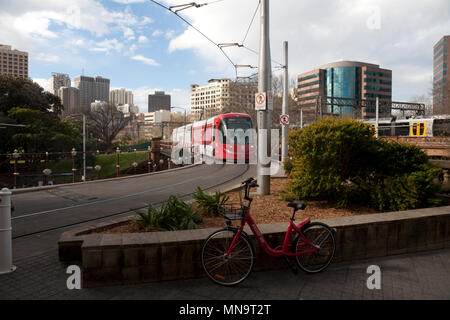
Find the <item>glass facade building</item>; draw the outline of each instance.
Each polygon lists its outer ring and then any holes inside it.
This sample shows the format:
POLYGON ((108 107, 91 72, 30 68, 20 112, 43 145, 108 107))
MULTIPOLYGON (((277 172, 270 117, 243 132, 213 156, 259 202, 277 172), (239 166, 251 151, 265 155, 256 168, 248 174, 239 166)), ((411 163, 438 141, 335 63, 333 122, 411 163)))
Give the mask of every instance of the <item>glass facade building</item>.
MULTIPOLYGON (((361 62, 351 61, 342 61, 325 65, 298 76, 297 106, 303 110, 308 110, 311 112, 347 117, 356 117, 371 118, 375 117, 375 107, 370 107, 375 105, 376 98, 386 101, 391 102, 392 92, 392 71, 387 69, 381 69, 378 65, 361 62), (359 107, 355 111, 355 106, 363 104, 364 99, 364 107, 359 107), (347 101, 344 99, 353 99, 347 101), (317 108, 321 108, 319 112, 317 108)), ((379 116, 389 116, 387 113, 379 116)))

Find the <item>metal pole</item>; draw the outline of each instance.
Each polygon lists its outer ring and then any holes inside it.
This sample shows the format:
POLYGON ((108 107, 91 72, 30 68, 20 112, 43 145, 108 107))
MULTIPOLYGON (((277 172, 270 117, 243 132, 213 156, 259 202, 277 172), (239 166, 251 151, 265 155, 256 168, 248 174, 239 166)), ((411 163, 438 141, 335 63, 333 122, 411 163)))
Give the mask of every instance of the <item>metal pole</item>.
POLYGON ((0 192, 0 275, 9 273, 14 271, 16 268, 12 263, 12 239, 11 216, 11 196, 12 192, 8 188, 3 188, 0 192))
POLYGON ((300 128, 303 128, 303 111, 304 110, 300 109, 300 128))
POLYGON ((379 136, 378 132, 379 118, 379 97, 376 97, 376 123, 375 127, 376 133, 376 138, 380 137, 379 136))
POLYGON ((83 115, 83 180, 85 183, 86 179, 86 118, 84 113, 83 115))
MULTIPOLYGON (((285 61, 284 69, 283 88, 283 92, 282 115, 289 115, 289 107, 288 103, 289 99, 288 76, 288 43, 286 40, 284 43, 284 63, 285 61)), ((289 124, 282 124, 282 143, 281 147, 282 149, 281 160, 283 164, 288 157, 288 146, 287 141, 289 128, 289 124)))
POLYGON ((116 149, 116 177, 119 177, 120 173, 120 158, 119 160, 120 149, 118 146, 116 149))
POLYGON ((258 151, 257 178, 259 186, 257 193, 260 195, 266 195, 270 194, 270 189, 271 141, 270 137, 271 121, 271 112, 269 109, 271 94, 271 61, 270 50, 269 27, 269 0, 261 0, 261 32, 259 60, 258 92, 265 92, 267 97, 266 110, 261 110, 257 112, 258 133, 258 151))

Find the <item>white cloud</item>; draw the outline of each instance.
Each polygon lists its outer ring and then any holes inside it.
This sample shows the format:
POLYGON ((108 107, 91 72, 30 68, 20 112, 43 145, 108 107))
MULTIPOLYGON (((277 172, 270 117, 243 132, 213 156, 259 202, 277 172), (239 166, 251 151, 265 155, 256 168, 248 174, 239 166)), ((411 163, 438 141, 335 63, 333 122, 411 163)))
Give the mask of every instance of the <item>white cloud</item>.
POLYGON ((138 42, 141 43, 146 43, 148 42, 148 38, 145 36, 141 35, 140 37, 139 35, 138 42))
POLYGON ((153 31, 152 36, 154 37, 158 37, 164 34, 164 32, 158 29, 157 29, 153 31))
POLYGON ((175 37, 175 31, 173 30, 170 30, 166 31, 165 35, 166 39, 171 39, 175 37))
POLYGON ((31 79, 41 86, 44 90, 45 91, 50 91, 50 79, 38 78, 31 79))
POLYGON ((35 59, 40 61, 47 62, 56 63, 61 61, 60 57, 52 54, 42 53, 38 53, 35 57, 35 59))
POLYGON ((135 35, 133 30, 131 28, 127 27, 123 27, 123 34, 124 38, 125 38, 129 41, 133 40, 135 39, 135 35))
POLYGON ((124 46, 121 42, 114 38, 115 39, 106 39, 100 42, 96 43, 96 47, 90 49, 90 51, 95 51, 109 53, 112 51, 121 52, 124 46))
POLYGON ((139 61, 147 65, 154 66, 159 66, 161 65, 154 60, 150 58, 145 57, 141 55, 137 55, 130 58, 133 60, 139 61))

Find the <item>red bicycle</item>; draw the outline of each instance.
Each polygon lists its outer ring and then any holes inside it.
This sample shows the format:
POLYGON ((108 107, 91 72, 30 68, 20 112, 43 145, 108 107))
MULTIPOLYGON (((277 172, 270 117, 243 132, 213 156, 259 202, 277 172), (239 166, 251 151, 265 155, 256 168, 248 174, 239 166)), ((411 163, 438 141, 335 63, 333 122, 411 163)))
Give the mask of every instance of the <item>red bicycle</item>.
POLYGON ((252 177, 243 182, 245 189, 245 198, 248 202, 247 206, 241 203, 238 207, 233 205, 221 207, 220 214, 226 218, 227 222, 226 227, 211 234, 205 241, 203 245, 201 258, 203 267, 209 278, 216 283, 227 286, 237 285, 246 279, 253 270, 256 256, 254 246, 249 236, 244 230, 244 226, 248 224, 262 249, 268 254, 274 257, 285 257, 290 268, 297 274, 297 269, 289 262, 289 257, 294 257, 299 268, 308 273, 318 273, 328 267, 331 262, 335 252, 335 246, 334 229, 323 223, 317 222, 311 222, 309 218, 296 225, 295 220, 295 212, 306 209, 306 203, 298 201, 289 203, 288 206, 294 208, 283 244, 273 248, 269 245, 250 214, 250 208, 252 200, 249 195, 250 188, 258 187, 257 183, 252 177), (234 227, 230 224, 232 220, 241 220, 241 227, 234 227), (294 241, 290 241, 295 234, 294 241))

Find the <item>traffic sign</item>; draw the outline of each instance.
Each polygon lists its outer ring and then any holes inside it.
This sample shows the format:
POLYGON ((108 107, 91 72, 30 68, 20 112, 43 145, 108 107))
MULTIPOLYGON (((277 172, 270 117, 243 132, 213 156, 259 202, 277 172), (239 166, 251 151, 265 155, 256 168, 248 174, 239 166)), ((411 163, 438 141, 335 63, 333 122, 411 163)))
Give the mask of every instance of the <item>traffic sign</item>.
POLYGON ((255 110, 260 111, 266 110, 266 93, 264 92, 260 93, 257 93, 255 96, 255 110))
POLYGON ((281 115, 280 118, 280 124, 283 125, 288 125, 289 123, 289 115, 281 115))

